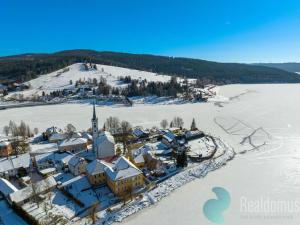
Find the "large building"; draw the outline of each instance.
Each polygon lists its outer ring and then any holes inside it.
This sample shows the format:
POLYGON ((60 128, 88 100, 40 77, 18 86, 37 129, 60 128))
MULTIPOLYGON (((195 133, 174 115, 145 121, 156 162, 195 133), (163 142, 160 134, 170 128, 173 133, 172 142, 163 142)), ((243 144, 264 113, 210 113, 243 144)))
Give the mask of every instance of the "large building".
POLYGON ((144 187, 144 176, 141 170, 136 167, 135 165, 125 158, 126 157, 121 156, 115 163, 114 165, 110 166, 106 166, 105 170, 107 179, 107 183, 110 188, 117 196, 121 196, 125 194, 125 193, 129 193, 131 194, 135 192, 140 188, 144 187))
POLYGON ((93 147, 93 149, 94 153, 95 151, 96 158, 101 159, 112 157, 116 155, 115 142, 114 138, 109 132, 105 131, 99 133, 98 126, 98 118, 96 117, 95 106, 94 104, 93 109, 92 126, 93 147))
POLYGON ((66 151, 72 152, 73 153, 77 153, 81 151, 87 150, 87 140, 84 138, 69 138, 71 139, 67 139, 59 143, 58 148, 61 152, 66 151))

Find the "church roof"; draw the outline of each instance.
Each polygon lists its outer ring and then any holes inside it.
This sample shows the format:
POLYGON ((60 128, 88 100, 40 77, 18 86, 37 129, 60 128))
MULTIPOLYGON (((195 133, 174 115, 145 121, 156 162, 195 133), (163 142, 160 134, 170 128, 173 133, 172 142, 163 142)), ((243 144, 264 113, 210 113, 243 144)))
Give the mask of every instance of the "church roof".
POLYGON ((112 136, 110 132, 106 131, 105 131, 101 133, 97 139, 97 144, 99 145, 105 141, 108 141, 112 143, 115 143, 114 137, 112 136))

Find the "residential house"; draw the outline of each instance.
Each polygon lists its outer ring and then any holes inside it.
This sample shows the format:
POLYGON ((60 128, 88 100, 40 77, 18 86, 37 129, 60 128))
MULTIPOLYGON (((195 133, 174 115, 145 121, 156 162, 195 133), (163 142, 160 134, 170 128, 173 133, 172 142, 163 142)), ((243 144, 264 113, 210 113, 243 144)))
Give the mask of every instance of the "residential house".
POLYGON ((181 151, 186 149, 187 147, 187 141, 185 135, 177 134, 179 135, 174 134, 172 131, 166 130, 162 132, 163 133, 161 142, 168 148, 173 148, 174 150, 181 151))
POLYGON ((73 153, 77 153, 84 150, 87 150, 87 140, 84 138, 71 138, 63 141, 58 144, 58 149, 61 151, 68 151, 73 153))
POLYGON ((127 159, 122 156, 118 158, 118 159, 113 166, 107 166, 105 169, 106 174, 107 178, 107 183, 110 188, 117 196, 121 196, 127 193, 132 194, 144 186, 144 176, 141 170, 139 169, 132 163, 127 159))
POLYGON ((81 174, 86 172, 86 168, 87 163, 84 158, 76 156, 73 156, 68 162, 68 166, 71 173, 76 176, 81 174))
POLYGON ((34 162, 36 166, 38 171, 41 173, 47 172, 51 173, 51 168, 60 170, 66 168, 68 168, 68 163, 70 159, 74 156, 72 153, 68 152, 49 152, 51 153, 46 153, 34 156, 34 162))
POLYGON ((141 127, 135 127, 132 132, 135 137, 140 138, 148 138, 150 133, 148 132, 150 131, 145 130, 141 127))
POLYGON ((48 137, 49 142, 52 143, 58 143, 66 139, 67 138, 66 134, 62 133, 54 133, 49 136, 48 137))
POLYGON ((17 156, 8 156, 10 157, 0 159, 0 177, 4 177, 6 178, 15 176, 19 173, 26 173, 28 170, 30 166, 31 161, 29 153, 25 153, 17 156))
POLYGON ((8 157, 10 154, 11 156, 11 154, 13 150, 10 142, 6 141, 2 141, 4 142, 0 142, 0 157, 8 157))
POLYGON ((185 132, 185 136, 187 140, 192 140, 203 137, 204 135, 204 134, 201 130, 200 132, 197 128, 197 130, 190 130, 185 132))

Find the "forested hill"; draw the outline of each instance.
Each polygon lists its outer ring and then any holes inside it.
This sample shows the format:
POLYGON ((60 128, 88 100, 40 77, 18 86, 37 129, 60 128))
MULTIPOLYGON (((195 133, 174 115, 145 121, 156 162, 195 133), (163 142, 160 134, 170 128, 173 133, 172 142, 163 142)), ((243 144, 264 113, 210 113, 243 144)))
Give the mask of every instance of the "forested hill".
POLYGON ((289 72, 300 72, 300 63, 261 63, 259 64, 255 64, 257 65, 270 67, 275 68, 281 69, 289 72))
POLYGON ((39 75, 48 73, 78 62, 91 62, 101 64, 117 66, 171 75, 185 76, 191 78, 197 78, 208 79, 220 84, 227 83, 287 83, 300 82, 300 76, 293 73, 274 68, 254 65, 231 63, 220 63, 196 59, 138 54, 119 53, 113 52, 100 52, 89 50, 70 50, 49 54, 28 54, 4 57, 0 57, 0 82, 25 81, 35 78, 39 75))

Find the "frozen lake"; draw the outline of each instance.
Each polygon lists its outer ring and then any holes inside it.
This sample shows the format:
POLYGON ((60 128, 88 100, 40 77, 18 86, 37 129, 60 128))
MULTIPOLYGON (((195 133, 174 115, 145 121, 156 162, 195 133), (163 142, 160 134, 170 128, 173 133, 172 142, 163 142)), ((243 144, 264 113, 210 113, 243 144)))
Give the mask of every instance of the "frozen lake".
MULTIPOLYGON (((165 118, 170 120, 175 116, 180 116, 184 118, 185 124, 188 127, 194 117, 199 128, 222 138, 235 148, 236 152, 246 154, 239 154, 222 169, 210 173, 203 179, 199 179, 184 186, 154 206, 126 219, 125 224, 162 224, 166 225, 199 224, 212 224, 204 216, 202 212, 202 205, 209 199, 215 197, 212 188, 218 186, 226 188, 231 196, 231 206, 224 212, 226 224, 294 224, 300 220, 299 213, 286 214, 280 213, 272 217, 268 213, 261 214, 249 213, 247 219, 240 209, 240 201, 242 197, 255 201, 261 198, 289 202, 300 199, 300 153, 299 149, 300 143, 300 103, 298 99, 300 95, 300 85, 282 84, 274 85, 230 85, 221 87, 220 94, 226 96, 229 100, 223 103, 218 102, 175 105, 137 105, 133 107, 97 107, 100 127, 108 116, 115 116, 129 121, 136 125, 143 125, 144 127, 159 126, 160 121, 165 118)), ((65 104, 63 105, 40 106, 29 108, 19 108, 0 111, 0 128, 6 125, 10 119, 17 121, 23 120, 42 130, 53 125, 64 127, 68 123, 72 123, 79 129, 87 129, 90 125, 92 109, 91 105, 77 104, 65 104)))

